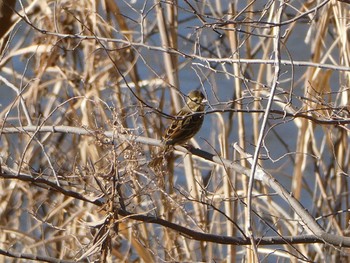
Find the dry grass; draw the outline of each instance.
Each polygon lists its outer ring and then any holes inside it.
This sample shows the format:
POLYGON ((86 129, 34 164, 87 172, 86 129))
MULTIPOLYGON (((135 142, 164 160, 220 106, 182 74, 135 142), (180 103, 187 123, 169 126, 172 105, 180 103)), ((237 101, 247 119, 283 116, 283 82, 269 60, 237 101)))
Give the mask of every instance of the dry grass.
POLYGON ((271 190, 265 182, 249 180, 252 159, 234 150, 233 143, 237 142, 244 151, 257 157, 256 162, 293 193, 325 231, 340 238, 349 235, 349 168, 350 149, 348 145, 350 52, 349 43, 349 4, 338 1, 271 1, 182 1, 101 1, 23 1, 17 4, 12 24, 0 55, 0 160, 1 164, 0 197, 0 262, 8 262, 12 257, 51 262, 89 261, 138 262, 258 262, 292 261, 321 262, 346 262, 350 259, 346 245, 340 247, 309 231, 309 222, 279 193, 271 190), (162 169, 151 170, 147 164, 157 152, 160 138, 171 117, 182 105, 187 91, 200 88, 208 96, 209 104, 203 128, 190 144, 223 158, 213 162, 193 154, 177 151, 162 169), (234 169, 224 160, 232 160, 247 170, 234 169), (266 237, 276 237, 275 243, 266 237))

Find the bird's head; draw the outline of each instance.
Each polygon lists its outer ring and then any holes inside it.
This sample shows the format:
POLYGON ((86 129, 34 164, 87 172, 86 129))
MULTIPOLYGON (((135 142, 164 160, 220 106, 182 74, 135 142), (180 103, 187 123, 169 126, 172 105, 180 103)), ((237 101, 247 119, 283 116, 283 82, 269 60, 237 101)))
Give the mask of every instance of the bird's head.
POLYGON ((197 90, 193 90, 187 95, 187 99, 186 103, 191 111, 204 111, 205 105, 207 101, 204 95, 201 91, 197 90))

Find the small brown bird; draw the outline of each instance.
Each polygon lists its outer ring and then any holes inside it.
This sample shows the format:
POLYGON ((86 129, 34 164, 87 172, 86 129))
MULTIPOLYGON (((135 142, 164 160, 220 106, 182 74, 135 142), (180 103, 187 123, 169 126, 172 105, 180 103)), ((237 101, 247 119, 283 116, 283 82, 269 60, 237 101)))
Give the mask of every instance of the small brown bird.
POLYGON ((187 96, 186 105, 177 113, 176 117, 167 129, 164 136, 162 141, 164 145, 163 149, 158 156, 153 159, 150 163, 150 167, 157 167, 166 157, 169 153, 170 148, 175 145, 181 145, 185 143, 195 135, 200 129, 202 125, 204 118, 204 113, 205 105, 207 101, 205 97, 201 91, 197 90, 192 90, 187 96))
POLYGON ((163 138, 163 142, 166 146, 179 144, 180 145, 186 143, 190 139, 199 131, 202 125, 204 118, 204 111, 206 100, 202 92, 198 90, 192 90, 187 96, 186 105, 177 113, 176 117, 167 129, 163 138))

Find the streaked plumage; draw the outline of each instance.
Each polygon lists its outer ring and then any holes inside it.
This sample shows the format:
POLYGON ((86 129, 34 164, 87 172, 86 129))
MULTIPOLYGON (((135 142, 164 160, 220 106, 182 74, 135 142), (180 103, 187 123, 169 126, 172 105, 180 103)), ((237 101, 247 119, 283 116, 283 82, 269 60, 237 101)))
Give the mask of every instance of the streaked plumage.
POLYGON ((186 105, 177 113, 176 117, 167 129, 163 137, 163 142, 164 146, 163 149, 158 156, 153 159, 150 163, 150 166, 154 168, 158 166, 165 157, 169 154, 169 150, 172 146, 177 145, 181 145, 185 143, 195 135, 200 129, 202 125, 204 118, 204 112, 206 101, 205 97, 201 91, 195 90, 188 93, 187 98, 186 105))
POLYGON ((176 117, 183 117, 174 119, 170 125, 167 129, 163 137, 163 141, 165 145, 174 145, 178 144, 180 145, 185 143, 195 135, 200 129, 202 125, 204 118, 203 112, 205 107, 206 100, 202 92, 197 90, 194 90, 189 93, 187 97, 186 105, 177 113, 176 117))

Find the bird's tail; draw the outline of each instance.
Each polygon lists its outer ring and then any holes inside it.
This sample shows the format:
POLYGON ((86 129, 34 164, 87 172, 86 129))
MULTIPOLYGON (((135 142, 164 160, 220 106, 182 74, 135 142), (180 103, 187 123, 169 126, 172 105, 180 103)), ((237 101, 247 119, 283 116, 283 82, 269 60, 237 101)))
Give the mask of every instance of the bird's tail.
POLYGON ((161 169, 163 165, 165 165, 172 149, 173 147, 170 145, 165 145, 157 155, 149 162, 148 166, 153 169, 155 170, 161 169))

